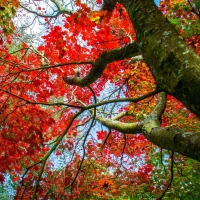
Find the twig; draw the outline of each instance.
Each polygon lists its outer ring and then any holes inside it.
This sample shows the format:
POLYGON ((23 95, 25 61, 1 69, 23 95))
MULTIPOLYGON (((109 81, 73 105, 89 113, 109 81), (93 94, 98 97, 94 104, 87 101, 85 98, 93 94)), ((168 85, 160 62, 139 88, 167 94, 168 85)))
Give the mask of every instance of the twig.
POLYGON ((164 191, 163 191, 162 195, 158 198, 156 199, 158 200, 162 200, 162 199, 167 191, 171 185, 173 180, 174 174, 173 165, 174 167, 174 151, 172 151, 171 160, 171 171, 170 169, 171 173, 171 177, 168 185, 164 191))

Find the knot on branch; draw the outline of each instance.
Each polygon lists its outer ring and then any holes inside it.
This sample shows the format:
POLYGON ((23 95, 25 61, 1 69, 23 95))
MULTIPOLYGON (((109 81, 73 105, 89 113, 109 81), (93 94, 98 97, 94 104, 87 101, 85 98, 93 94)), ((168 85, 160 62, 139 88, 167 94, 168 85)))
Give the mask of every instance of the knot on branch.
POLYGON ((150 133, 153 128, 161 127, 160 126, 160 121, 157 119, 148 119, 148 117, 142 128, 143 132, 146 136, 147 137, 149 133, 150 133))

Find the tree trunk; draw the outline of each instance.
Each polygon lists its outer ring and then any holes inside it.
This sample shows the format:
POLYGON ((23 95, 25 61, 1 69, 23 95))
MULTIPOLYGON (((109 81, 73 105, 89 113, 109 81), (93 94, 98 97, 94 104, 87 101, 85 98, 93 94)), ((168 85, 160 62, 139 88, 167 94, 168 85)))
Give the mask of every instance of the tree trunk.
POLYGON ((144 59, 151 71, 156 81, 157 85, 157 89, 160 91, 164 91, 172 95, 182 102, 190 111, 194 113, 200 118, 200 57, 191 49, 187 45, 179 36, 177 32, 167 19, 164 18, 152 0, 121 0, 121 2, 127 10, 130 16, 135 28, 137 36, 137 43, 140 49, 144 59))

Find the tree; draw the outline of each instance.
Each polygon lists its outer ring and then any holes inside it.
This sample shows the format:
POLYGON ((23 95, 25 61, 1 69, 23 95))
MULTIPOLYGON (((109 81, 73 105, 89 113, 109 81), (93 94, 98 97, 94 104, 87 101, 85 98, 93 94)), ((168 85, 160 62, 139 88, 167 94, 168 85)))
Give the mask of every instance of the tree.
MULTIPOLYGON (((200 64, 198 36, 199 32, 199 1, 163 1, 160 8, 169 19, 171 23, 162 15, 152 0, 117 0, 92 2, 71 1, 68 6, 62 1, 32 1, 33 4, 21 1, 20 7, 35 16, 31 19, 36 19, 47 28, 47 33, 42 37, 43 41, 37 47, 33 41, 20 41, 20 34, 8 35, 0 47, 1 55, 1 82, 0 86, 1 100, 1 131, 0 182, 4 181, 4 175, 8 169, 13 181, 21 182, 17 190, 16 199, 34 199, 38 198, 51 199, 64 199, 89 198, 93 196, 102 199, 113 198, 117 196, 130 196, 134 191, 136 199, 144 197, 136 190, 143 188, 145 195, 160 199, 165 195, 173 180, 175 163, 178 170, 184 167, 188 171, 199 168, 199 164, 186 159, 188 157, 200 161, 200 137, 198 133, 200 112, 199 68, 200 64), (158 151, 158 147, 172 151, 169 157, 171 174, 169 184, 165 179, 162 183, 166 189, 156 183, 156 174, 153 170, 154 166, 158 166, 158 159, 156 155, 158 151), (195 24, 192 30, 183 28, 190 20, 195 24), (187 157, 175 156, 175 152, 182 154, 187 157), (13 49, 12 45, 17 42, 18 46, 13 49), (185 12, 192 13, 189 18, 185 12), (196 53, 189 47, 195 47, 196 53), (127 190, 123 195, 123 188, 127 190), (155 195, 150 192, 155 191, 155 195), (180 20, 175 18, 179 16, 180 20)), ((198 183, 198 172, 193 182, 198 183)), ((164 160, 168 163, 165 155, 164 160)))

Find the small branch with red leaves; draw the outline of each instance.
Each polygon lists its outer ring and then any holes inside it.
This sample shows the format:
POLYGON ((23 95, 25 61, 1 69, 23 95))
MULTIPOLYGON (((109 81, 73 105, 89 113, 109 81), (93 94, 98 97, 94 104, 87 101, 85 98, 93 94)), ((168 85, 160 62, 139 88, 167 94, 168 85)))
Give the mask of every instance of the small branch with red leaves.
POLYGON ((70 62, 57 64, 53 65, 42 65, 42 67, 37 68, 33 69, 23 70, 27 72, 39 70, 48 69, 60 67, 65 66, 71 65, 86 64, 93 64, 93 61, 85 61, 79 62, 73 61, 75 62, 70 62))
POLYGON ((39 172, 38 177, 36 181, 36 182, 33 194, 31 200, 34 200, 36 198, 36 194, 38 189, 41 178, 44 171, 44 169, 46 162, 51 154, 55 151, 57 147, 60 143, 67 133, 73 122, 82 112, 83 111, 80 111, 74 115, 70 120, 66 128, 53 146, 50 150, 44 157, 41 161, 42 165, 39 172))
POLYGON ((2 91, 23 101, 24 101, 28 104, 40 105, 49 106, 64 106, 71 107, 79 109, 87 110, 104 105, 112 103, 123 102, 131 102, 135 103, 145 99, 149 97, 158 93, 156 90, 149 93, 143 96, 135 98, 128 98, 114 99, 100 102, 92 104, 88 106, 82 106, 69 104, 61 102, 54 103, 38 102, 31 101, 26 99, 22 97, 12 93, 6 90, 0 89, 2 91))
POLYGON ((34 14, 39 17, 46 18, 55 18, 62 14, 66 14, 69 15, 73 14, 73 11, 72 11, 68 9, 64 9, 60 10, 60 9, 57 11, 55 15, 44 15, 37 12, 29 9, 23 5, 21 3, 20 6, 27 11, 33 14, 34 14))
POLYGON ((49 106, 64 106, 76 108, 81 109, 85 109, 83 106, 75 105, 68 104, 60 102, 54 103, 37 102, 36 102, 25 99, 22 97, 12 93, 6 90, 0 89, 2 91, 8 94, 21 100, 26 102, 28 104, 40 105, 49 106))
MULTIPOLYGON (((78 176, 83 164, 85 156, 85 145, 89 134, 94 124, 96 115, 96 107, 94 107, 93 116, 92 121, 85 135, 82 146, 83 148, 83 155, 81 161, 81 162, 75 176, 73 180, 70 184, 70 185, 65 188, 66 189, 71 187, 75 182, 78 176)), ((88 89, 92 92, 95 104, 97 101, 97 99, 94 91, 91 86, 88 86, 88 89)))

